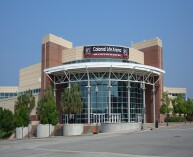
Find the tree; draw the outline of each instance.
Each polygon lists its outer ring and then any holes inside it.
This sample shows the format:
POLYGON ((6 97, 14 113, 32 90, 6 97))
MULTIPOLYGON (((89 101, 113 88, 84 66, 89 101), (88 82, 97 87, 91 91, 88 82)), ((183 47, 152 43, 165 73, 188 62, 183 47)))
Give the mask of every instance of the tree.
POLYGON ((14 118, 14 122, 16 127, 26 127, 28 124, 28 120, 29 122, 28 117, 28 111, 26 107, 20 107, 20 108, 16 113, 15 111, 14 118))
POLYGON ((188 98, 186 105, 187 104, 186 106, 187 108, 187 115, 192 116, 193 114, 193 100, 188 98))
POLYGON ((4 108, 0 107, 0 137, 6 136, 7 134, 11 133, 14 127, 13 118, 14 120, 13 115, 11 111, 7 109, 2 109, 4 108))
POLYGON ((188 98, 188 100, 186 102, 186 112, 187 116, 191 123, 192 120, 193 112, 193 100, 188 98))
POLYGON ((177 95, 177 96, 172 102, 173 108, 173 112, 175 116, 178 112, 179 116, 180 118, 183 113, 185 118, 185 116, 187 111, 185 110, 187 109, 186 106, 186 102, 183 97, 182 94, 181 94, 177 95))
POLYGON ((67 115, 73 114, 75 115, 75 119, 74 118, 73 121, 76 120, 76 115, 81 113, 82 111, 82 105, 83 107, 82 100, 82 96, 79 85, 77 84, 72 84, 70 88, 65 88, 63 92, 62 93, 62 97, 61 101, 62 107, 63 112, 69 114, 67 115))
POLYGON ((173 108, 172 113, 173 111, 174 116, 177 116, 175 115, 179 113, 179 109, 177 105, 177 99, 176 98, 172 100, 172 104, 173 108))
POLYGON ((56 107, 56 104, 54 95, 50 86, 46 89, 46 91, 44 95, 40 101, 38 102, 37 111, 38 112, 36 112, 39 117, 42 124, 49 124, 56 125, 58 122, 58 116, 59 114, 56 107))
POLYGON ((162 104, 160 108, 160 113, 164 115, 167 113, 166 105, 164 104, 162 104))
POLYGON ((15 102, 14 110, 15 112, 14 118, 15 124, 16 127, 20 127, 27 126, 29 122, 29 116, 31 112, 35 106, 35 98, 32 94, 30 90, 26 91, 22 94, 18 96, 16 101, 15 102))
POLYGON ((170 100, 171 101, 167 93, 165 92, 163 92, 162 95, 162 100, 161 98, 162 104, 162 105, 160 109, 160 113, 165 115, 166 113, 167 115, 167 119, 166 117, 167 121, 167 127, 168 125, 168 121, 169 113, 171 110, 170 106, 169 108, 170 104, 170 100))

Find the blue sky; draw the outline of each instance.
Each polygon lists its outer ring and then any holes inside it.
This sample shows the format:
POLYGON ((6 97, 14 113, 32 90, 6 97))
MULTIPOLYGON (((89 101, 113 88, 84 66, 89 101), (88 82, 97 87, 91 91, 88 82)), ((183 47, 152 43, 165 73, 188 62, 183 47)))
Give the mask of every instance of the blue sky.
POLYGON ((193 0, 104 0, 36 0, 32 1, 28 0, 0 0, 0 82, 0 86, 14 86, 19 84, 19 69, 41 61, 41 42, 44 35, 51 33, 73 42, 73 46, 96 44, 110 44, 130 46, 131 42, 137 42, 150 39, 156 37, 162 38, 163 46, 164 69, 166 72, 164 82, 165 86, 172 87, 186 87, 188 91, 188 97, 193 98, 193 0))

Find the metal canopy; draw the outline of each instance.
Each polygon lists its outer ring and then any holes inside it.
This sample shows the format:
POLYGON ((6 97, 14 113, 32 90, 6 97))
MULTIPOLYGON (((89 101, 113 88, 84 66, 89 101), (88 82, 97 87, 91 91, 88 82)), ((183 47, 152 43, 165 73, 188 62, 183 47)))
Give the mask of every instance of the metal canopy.
MULTIPOLYGON (((113 75, 114 79, 114 80, 121 81, 128 81, 128 79, 133 82, 140 82, 152 85, 157 82, 154 78, 156 76, 159 80, 165 72, 165 71, 161 69, 150 66, 140 64, 128 63, 107 62, 90 62, 88 63, 80 63, 68 64, 55 67, 48 68, 44 70, 44 71, 54 84, 68 83, 71 82, 91 81, 93 80, 90 80, 88 75, 94 75, 96 79, 96 80, 100 81, 105 79, 105 77, 101 77, 95 76, 95 72, 99 72, 104 74, 113 75), (124 75, 127 75, 125 74, 129 74, 131 79, 128 78, 124 80, 124 75), (82 74, 83 76, 79 78, 76 77, 76 74, 82 74), (122 76, 117 76, 117 73, 122 73, 122 76), (88 76, 86 80, 84 76, 88 76), (49 76, 54 76, 54 79, 49 76), (70 75, 72 76, 74 77, 70 77, 70 75)), ((113 79, 109 77, 108 79, 111 79, 113 82, 113 79)))

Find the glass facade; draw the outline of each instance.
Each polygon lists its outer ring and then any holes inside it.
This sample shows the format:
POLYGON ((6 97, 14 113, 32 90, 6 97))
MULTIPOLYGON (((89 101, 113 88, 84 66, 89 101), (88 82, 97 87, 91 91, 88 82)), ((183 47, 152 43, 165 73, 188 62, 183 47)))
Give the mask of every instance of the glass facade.
POLYGON ((17 95, 17 92, 8 92, 10 93, 6 92, 7 93, 2 92, 4 93, 0 93, 0 100, 9 98, 14 97, 18 96, 17 95))
MULTIPOLYGON (((102 123, 111 121, 116 122, 128 122, 128 118, 132 122, 136 121, 138 115, 141 115, 143 106, 143 92, 140 87, 140 83, 130 82, 130 85, 128 89, 128 81, 124 80, 129 77, 127 74, 119 73, 114 74, 123 79, 115 79, 115 75, 111 75, 110 82, 110 88, 109 85, 109 78, 108 74, 97 72, 99 73, 90 74, 90 87, 88 90, 88 82, 87 77, 82 74, 76 74, 76 78, 86 77, 82 79, 85 81, 78 82, 74 81, 74 83, 79 83, 82 94, 82 98, 83 104, 82 114, 77 116, 77 123, 88 123, 88 114, 90 113, 90 119, 90 123, 95 123, 96 121, 102 123), (88 112, 89 101, 90 103, 90 112, 88 112), (129 96, 130 100, 127 100, 129 96), (90 100, 88 100, 89 98, 90 96, 90 100), (97 79, 102 78, 104 79, 97 79), (95 117, 98 116, 98 118, 95 117)), ((63 84, 63 88, 67 88, 68 84, 63 84)), ((62 117, 64 123, 66 122, 64 114, 62 117)), ((72 75, 71 78, 75 76, 72 75)))
MULTIPOLYGON (((7 93, 9 92, 5 93, 1 92, 3 93, 0 93, 0 100, 9 98, 16 97, 19 95, 23 94, 25 92, 18 92, 20 93, 14 92, 13 93, 11 92, 7 93)), ((29 90, 33 93, 31 94, 40 93, 41 92, 41 88, 38 88, 36 89, 29 90)))
MULTIPOLYGON (((31 93, 33 94, 40 93, 41 92, 41 88, 36 88, 38 89, 33 89, 31 90, 30 88, 31 93)), ((19 95, 23 94, 25 91, 23 92, 19 92, 19 95)))

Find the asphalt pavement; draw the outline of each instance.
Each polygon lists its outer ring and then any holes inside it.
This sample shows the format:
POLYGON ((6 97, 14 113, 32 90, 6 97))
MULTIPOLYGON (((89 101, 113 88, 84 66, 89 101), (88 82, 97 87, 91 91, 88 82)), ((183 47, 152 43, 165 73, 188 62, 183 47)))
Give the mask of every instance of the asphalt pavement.
POLYGON ((0 157, 92 157, 144 157, 160 156, 183 157, 193 157, 193 124, 187 124, 185 125, 175 125, 151 130, 149 129, 147 130, 129 133, 125 132, 117 133, 106 134, 88 135, 84 136, 62 137, 55 137, 40 139, 28 139, 22 140, 4 141, 0 141, 0 157))

